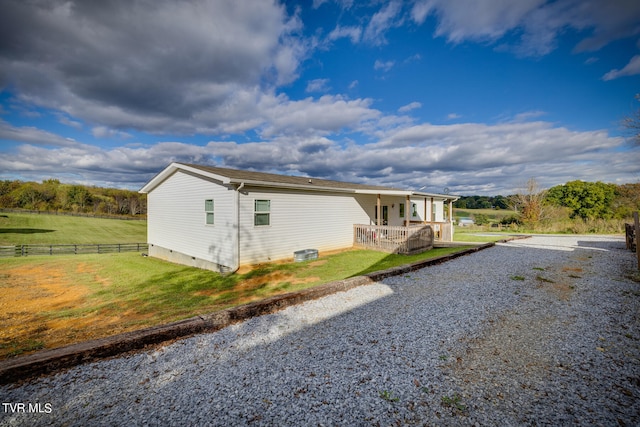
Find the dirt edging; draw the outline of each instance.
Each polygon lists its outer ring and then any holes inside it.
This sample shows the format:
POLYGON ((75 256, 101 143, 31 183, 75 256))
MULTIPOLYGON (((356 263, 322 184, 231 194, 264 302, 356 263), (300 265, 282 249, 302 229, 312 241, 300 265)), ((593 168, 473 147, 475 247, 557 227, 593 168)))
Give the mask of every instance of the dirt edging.
MULTIPOLYGON (((388 277, 405 274, 428 266, 435 265, 494 246, 494 242, 479 245, 456 253, 342 280, 332 282, 303 290, 270 297, 263 300, 175 322, 79 343, 63 347, 41 351, 33 354, 0 361, 0 384, 7 384, 26 380, 37 376, 50 374, 82 364, 108 358, 133 351, 206 332, 214 332, 233 324, 255 317, 276 312, 285 308, 332 294, 349 290, 356 287, 376 282, 388 277)), ((519 236, 498 241, 503 242, 523 237, 519 236)))

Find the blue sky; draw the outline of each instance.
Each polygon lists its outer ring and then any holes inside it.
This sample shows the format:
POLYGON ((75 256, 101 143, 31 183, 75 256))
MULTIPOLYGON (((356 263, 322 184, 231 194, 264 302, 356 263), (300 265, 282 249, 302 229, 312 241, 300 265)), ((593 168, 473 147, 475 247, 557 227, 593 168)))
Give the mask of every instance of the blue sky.
POLYGON ((447 187, 453 194, 512 194, 533 177, 545 188, 577 179, 621 183, 640 182, 640 149, 619 122, 640 108, 635 96, 640 90, 640 2, 629 0, 439 0, 389 1, 319 0, 287 3, 260 0, 56 1, 31 2, 3 0, 0 4, 0 179, 41 180, 54 177, 66 182, 137 189, 172 161, 188 162, 441 192, 447 187))

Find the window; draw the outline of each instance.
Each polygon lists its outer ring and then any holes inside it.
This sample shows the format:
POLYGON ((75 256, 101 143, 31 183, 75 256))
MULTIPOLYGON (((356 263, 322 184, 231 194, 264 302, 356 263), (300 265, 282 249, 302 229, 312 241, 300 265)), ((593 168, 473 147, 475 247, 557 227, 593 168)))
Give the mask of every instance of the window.
POLYGON ((400 218, 404 218, 405 216, 405 205, 404 203, 400 203, 399 206, 399 216, 400 218))
POLYGON ((213 225, 214 223, 214 203, 213 199, 208 199, 206 200, 205 201, 205 208, 206 224, 209 225, 213 225))
POLYGON ((270 225, 270 200, 255 200, 254 209, 254 226, 263 226, 270 225))
POLYGON ((418 217, 417 206, 417 204, 416 203, 412 203, 412 217, 418 217))

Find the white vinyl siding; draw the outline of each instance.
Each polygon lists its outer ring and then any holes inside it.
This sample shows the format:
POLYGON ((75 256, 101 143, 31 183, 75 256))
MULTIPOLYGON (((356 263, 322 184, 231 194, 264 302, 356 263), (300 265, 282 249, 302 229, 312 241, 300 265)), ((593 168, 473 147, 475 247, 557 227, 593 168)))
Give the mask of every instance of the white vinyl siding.
POLYGON ((240 231, 241 235, 240 256, 240 264, 249 264, 281 259, 293 258, 293 252, 304 249, 316 249, 323 251, 352 247, 353 242, 353 225, 357 223, 368 224, 372 221, 366 208, 375 204, 375 196, 360 196, 349 194, 270 189, 251 188, 245 187, 240 200, 240 231), (269 226, 255 226, 255 200, 269 200, 269 226))
POLYGON ((179 171, 169 177, 161 184, 148 193, 148 242, 183 254, 226 266, 234 266, 235 248, 237 239, 234 199, 235 191, 215 182, 179 171), (202 210, 207 208, 205 200, 215 200, 215 227, 208 226, 203 218, 206 213, 202 210))
POLYGON ((411 200, 412 205, 416 204, 417 217, 411 217, 412 220, 417 220, 431 222, 444 222, 444 211, 445 205, 443 201, 435 199, 432 204, 431 198, 416 198, 411 200))

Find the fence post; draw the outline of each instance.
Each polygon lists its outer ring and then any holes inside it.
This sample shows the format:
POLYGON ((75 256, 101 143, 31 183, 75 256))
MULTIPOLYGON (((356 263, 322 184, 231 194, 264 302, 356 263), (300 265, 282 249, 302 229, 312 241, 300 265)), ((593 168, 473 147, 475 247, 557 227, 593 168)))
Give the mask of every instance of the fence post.
POLYGON ((640 270, 640 227, 639 212, 634 212, 633 216, 634 218, 635 235, 636 243, 636 252, 638 264, 638 270, 640 270))

